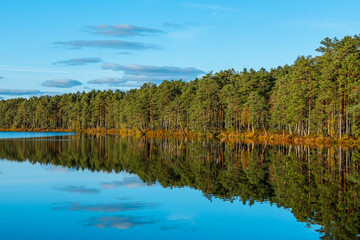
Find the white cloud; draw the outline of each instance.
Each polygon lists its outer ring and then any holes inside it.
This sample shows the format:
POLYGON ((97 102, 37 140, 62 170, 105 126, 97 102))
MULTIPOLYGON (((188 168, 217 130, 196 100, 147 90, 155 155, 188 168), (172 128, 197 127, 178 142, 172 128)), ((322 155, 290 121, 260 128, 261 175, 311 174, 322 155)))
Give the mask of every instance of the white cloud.
POLYGON ((54 64, 61 65, 75 66, 82 65, 86 65, 90 63, 98 63, 103 61, 100 58, 96 57, 91 57, 89 58, 75 58, 67 60, 61 60, 54 63, 54 64))
POLYGON ((156 29, 143 27, 129 24, 121 24, 115 25, 99 24, 101 25, 87 27, 87 30, 92 33, 98 35, 117 37, 124 37, 141 35, 155 34, 159 34, 164 33, 164 31, 156 29))
POLYGON ((59 88, 70 88, 76 86, 82 85, 82 83, 76 80, 75 80, 64 78, 60 79, 58 79, 48 80, 42 83, 42 86, 48 87, 59 88))
POLYGON ((100 48, 119 49, 137 50, 158 49, 159 47, 155 45, 148 44, 139 42, 133 42, 118 40, 76 40, 74 41, 60 41, 54 42, 54 44, 59 45, 65 46, 66 47, 70 47, 70 49, 80 49, 86 47, 100 48))
POLYGON ((180 78, 184 77, 191 76, 191 77, 201 75, 206 73, 199 69, 193 67, 189 67, 181 68, 183 67, 165 66, 161 66, 141 65, 135 64, 121 65, 113 63, 102 63, 102 69, 107 70, 119 71, 123 71, 127 75, 141 75, 150 76, 148 75, 155 76, 173 76, 177 78, 180 78))

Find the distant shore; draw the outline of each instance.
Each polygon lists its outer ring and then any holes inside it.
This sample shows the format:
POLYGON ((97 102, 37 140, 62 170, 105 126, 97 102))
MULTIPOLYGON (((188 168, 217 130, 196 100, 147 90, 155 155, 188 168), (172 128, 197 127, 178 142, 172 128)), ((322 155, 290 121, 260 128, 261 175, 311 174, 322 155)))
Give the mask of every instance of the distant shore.
POLYGON ((105 128, 97 129, 94 128, 90 129, 52 129, 30 128, 13 128, 9 129, 0 129, 0 131, 7 132, 76 132, 80 134, 103 135, 111 135, 130 136, 139 137, 143 136, 152 137, 181 137, 196 138, 201 137, 218 139, 224 141, 235 141, 254 142, 274 144, 300 144, 307 145, 328 146, 341 145, 339 146, 355 147, 360 146, 360 139, 344 137, 342 139, 318 136, 303 136, 286 134, 269 132, 266 133, 257 131, 253 132, 244 132, 240 133, 228 132, 206 133, 200 133, 188 131, 180 131, 142 130, 142 131, 135 129, 103 129, 105 128))

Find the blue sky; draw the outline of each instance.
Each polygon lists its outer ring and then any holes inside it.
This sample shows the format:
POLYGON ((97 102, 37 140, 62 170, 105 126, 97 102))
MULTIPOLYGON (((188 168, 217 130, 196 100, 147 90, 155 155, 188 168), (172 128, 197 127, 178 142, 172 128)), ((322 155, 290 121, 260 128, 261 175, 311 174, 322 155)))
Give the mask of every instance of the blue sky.
POLYGON ((329 0, 307 1, 239 1, 188 1, 150 0, 116 1, 108 0, 96 1, 86 0, 71 1, 14 0, 0 2, 0 98, 25 97, 36 95, 72 92, 95 89, 118 89, 127 90, 141 85, 145 82, 159 83, 164 79, 180 79, 189 80, 208 72, 229 69, 241 70, 245 68, 269 68, 291 63, 300 55, 313 55, 321 40, 326 37, 339 37, 358 34, 360 28, 359 1, 351 0, 337 1, 329 0))

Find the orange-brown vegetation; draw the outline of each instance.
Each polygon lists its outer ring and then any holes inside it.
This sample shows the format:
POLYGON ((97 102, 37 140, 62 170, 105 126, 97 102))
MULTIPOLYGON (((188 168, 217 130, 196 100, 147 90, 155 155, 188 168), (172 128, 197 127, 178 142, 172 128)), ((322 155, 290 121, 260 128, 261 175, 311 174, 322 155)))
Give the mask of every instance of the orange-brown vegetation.
POLYGON ((181 137, 196 138, 198 137, 215 138, 228 142, 234 141, 235 142, 254 142, 265 143, 273 145, 284 144, 296 144, 320 146, 326 146, 337 145, 353 147, 360 146, 360 139, 356 139, 347 137, 343 137, 342 139, 318 136, 305 136, 268 132, 266 133, 258 131, 237 133, 233 132, 223 132, 216 134, 205 133, 200 133, 189 131, 185 133, 182 131, 177 131, 145 130, 142 132, 136 129, 116 129, 94 128, 81 129, 77 131, 74 129, 52 129, 30 128, 12 128, 10 129, 0 129, 0 131, 25 132, 76 132, 80 134, 112 135, 130 136, 139 137, 143 136, 144 134, 148 137, 181 137))

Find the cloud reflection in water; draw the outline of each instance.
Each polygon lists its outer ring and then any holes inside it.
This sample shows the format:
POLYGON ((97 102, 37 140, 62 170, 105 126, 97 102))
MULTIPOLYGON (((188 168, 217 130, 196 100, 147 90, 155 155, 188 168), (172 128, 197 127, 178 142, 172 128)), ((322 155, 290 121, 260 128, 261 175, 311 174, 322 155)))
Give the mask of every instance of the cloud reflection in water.
POLYGON ((98 212, 102 213, 117 212, 130 211, 134 211, 152 207, 153 206, 155 206, 153 204, 149 204, 137 202, 124 202, 122 203, 101 204, 87 205, 82 205, 79 203, 72 203, 68 205, 62 206, 57 206, 52 209, 57 210, 78 211, 87 212, 98 212))
POLYGON ((98 189, 94 188, 90 188, 83 186, 67 186, 63 187, 54 187, 54 189, 61 191, 72 193, 85 194, 98 194, 100 191, 98 189))
POLYGON ((129 229, 136 226, 143 225, 154 224, 160 221, 154 219, 142 217, 140 216, 101 216, 103 217, 89 219, 91 220, 84 224, 84 226, 93 226, 97 227, 101 229, 108 228, 125 229, 129 229))
POLYGON ((139 177, 135 176, 131 176, 127 177, 124 177, 124 180, 122 181, 103 182, 101 184, 101 188, 104 189, 111 189, 119 187, 136 188, 149 186, 151 184, 144 183, 139 177))

